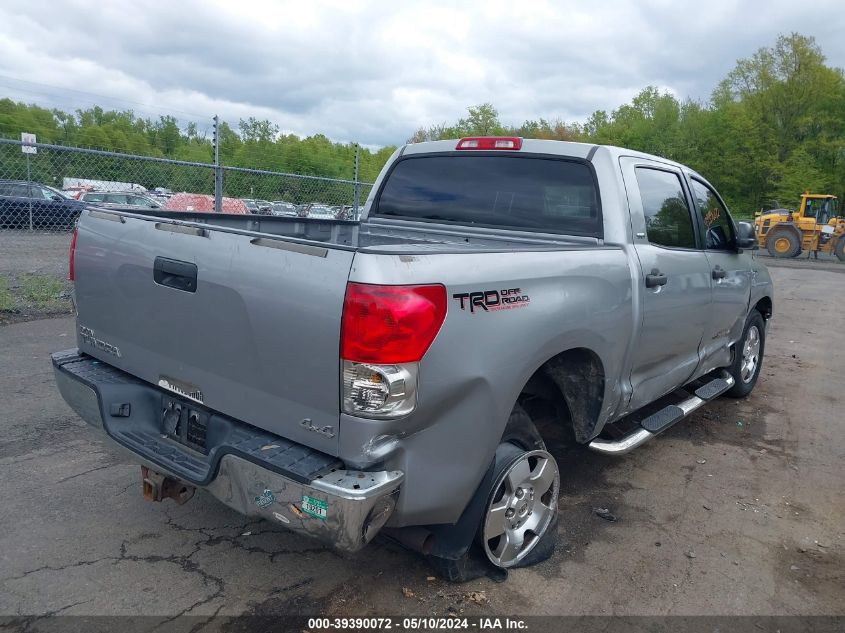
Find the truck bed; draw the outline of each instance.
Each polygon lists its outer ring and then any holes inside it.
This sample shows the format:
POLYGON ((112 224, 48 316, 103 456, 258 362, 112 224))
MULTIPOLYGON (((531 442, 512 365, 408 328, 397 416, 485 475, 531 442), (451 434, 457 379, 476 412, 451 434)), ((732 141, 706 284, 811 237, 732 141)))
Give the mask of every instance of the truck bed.
POLYGON ((79 350, 147 382, 188 397, 208 408, 332 455, 338 455, 339 377, 338 360, 341 317, 346 286, 356 253, 393 254, 406 266, 415 253, 577 249, 590 246, 582 241, 510 239, 458 231, 437 231, 407 223, 365 223, 256 216, 193 214, 142 214, 90 208, 79 219, 75 258, 79 350))
POLYGON ((505 250, 595 246, 600 242, 593 238, 550 234, 542 236, 528 234, 517 237, 510 232, 463 226, 453 229, 433 228, 421 222, 397 221, 371 218, 364 222, 349 220, 335 220, 273 216, 150 211, 133 209, 124 211, 98 210, 104 213, 114 212, 126 217, 153 218, 157 221, 194 226, 227 232, 284 239, 294 243, 317 242, 330 248, 345 248, 375 252, 406 252, 418 249, 423 252, 446 250, 500 251, 505 250))

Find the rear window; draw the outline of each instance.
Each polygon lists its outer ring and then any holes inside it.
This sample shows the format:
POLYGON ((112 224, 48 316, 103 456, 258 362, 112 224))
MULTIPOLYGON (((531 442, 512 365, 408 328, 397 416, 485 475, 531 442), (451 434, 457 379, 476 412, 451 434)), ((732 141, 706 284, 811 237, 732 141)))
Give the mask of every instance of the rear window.
POLYGON ((585 163, 549 158, 517 156, 449 155, 410 157, 399 161, 390 173, 376 203, 375 214, 381 216, 531 231, 563 233, 601 237, 602 231, 597 189, 591 170, 585 163))

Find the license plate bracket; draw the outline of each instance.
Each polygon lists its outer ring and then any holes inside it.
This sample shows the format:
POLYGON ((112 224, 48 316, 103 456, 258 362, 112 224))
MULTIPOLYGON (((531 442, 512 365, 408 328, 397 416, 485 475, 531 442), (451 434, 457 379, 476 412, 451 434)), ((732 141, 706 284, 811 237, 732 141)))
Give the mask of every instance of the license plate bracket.
POLYGON ((203 454, 208 454, 207 435, 209 419, 209 414, 191 402, 168 394, 162 394, 161 417, 161 430, 162 434, 179 443, 203 454))

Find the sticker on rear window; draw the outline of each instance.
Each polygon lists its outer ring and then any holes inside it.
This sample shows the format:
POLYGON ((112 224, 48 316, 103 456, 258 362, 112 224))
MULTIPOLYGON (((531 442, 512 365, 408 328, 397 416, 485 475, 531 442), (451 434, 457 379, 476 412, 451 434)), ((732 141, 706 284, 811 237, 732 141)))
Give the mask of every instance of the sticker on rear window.
POLYGON ((327 519, 327 501, 321 500, 307 495, 303 495, 302 498, 301 508, 303 512, 315 518, 323 520, 327 519))

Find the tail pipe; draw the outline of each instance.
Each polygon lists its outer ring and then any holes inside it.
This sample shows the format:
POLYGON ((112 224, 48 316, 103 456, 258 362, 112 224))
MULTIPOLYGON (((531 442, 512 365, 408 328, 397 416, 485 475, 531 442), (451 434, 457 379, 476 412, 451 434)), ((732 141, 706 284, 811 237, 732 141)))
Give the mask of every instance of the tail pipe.
POLYGON ((397 542, 409 550, 427 555, 431 552, 434 537, 432 533, 424 528, 420 527, 407 527, 403 528, 384 528, 380 531, 383 535, 397 542))

